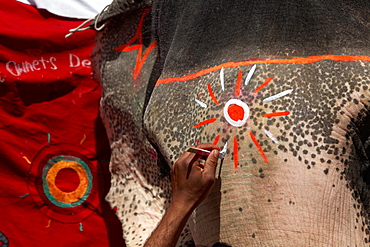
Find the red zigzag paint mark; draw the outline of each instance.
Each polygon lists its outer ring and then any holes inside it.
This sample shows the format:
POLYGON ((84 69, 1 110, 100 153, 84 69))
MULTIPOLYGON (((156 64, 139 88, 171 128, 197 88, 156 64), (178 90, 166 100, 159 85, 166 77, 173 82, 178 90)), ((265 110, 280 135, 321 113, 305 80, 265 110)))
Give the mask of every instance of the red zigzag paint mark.
POLYGON ((140 20, 138 26, 137 30, 135 34, 127 44, 114 48, 115 50, 125 52, 136 50, 138 50, 138 53, 136 59, 136 63, 133 76, 134 80, 136 80, 136 79, 139 74, 149 55, 153 49, 157 46, 157 42, 152 42, 143 55, 143 46, 144 46, 142 42, 142 32, 143 24, 145 17, 150 10, 151 9, 146 9, 142 15, 140 20), (133 44, 137 39, 139 44, 137 44, 133 45, 133 44))

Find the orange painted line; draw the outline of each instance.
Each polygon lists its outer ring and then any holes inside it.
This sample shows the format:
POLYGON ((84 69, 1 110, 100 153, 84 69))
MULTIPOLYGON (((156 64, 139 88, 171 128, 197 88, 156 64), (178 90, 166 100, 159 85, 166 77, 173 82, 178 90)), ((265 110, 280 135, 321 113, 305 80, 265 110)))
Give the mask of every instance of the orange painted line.
POLYGON ((317 62, 325 60, 338 61, 370 61, 370 56, 358 55, 360 56, 339 55, 335 55, 329 54, 327 55, 323 55, 304 57, 295 57, 288 59, 282 59, 260 60, 256 60, 252 59, 244 61, 236 62, 228 62, 190 74, 184 76, 169 78, 161 79, 157 81, 156 85, 159 85, 167 83, 179 82, 188 81, 204 75, 221 69, 222 67, 226 68, 230 68, 242 66, 258 64, 281 63, 304 64, 308 64, 317 62))
POLYGON ((250 132, 250 134, 251 138, 258 150, 260 154, 263 158, 266 163, 268 163, 267 157, 266 156, 261 146, 260 145, 252 132, 250 132))
POLYGON ((29 164, 31 164, 31 161, 25 156, 21 157, 29 164))
POLYGON ((234 168, 237 169, 238 169, 238 143, 237 138, 238 137, 234 136, 234 168))
POLYGON ((217 100, 213 92, 211 85, 208 83, 207 82, 207 87, 210 95, 215 104, 220 105, 220 104, 217 100))
POLYGON ((255 93, 259 92, 259 91, 265 87, 270 81, 271 83, 271 80, 275 77, 270 77, 266 79, 264 83, 259 86, 259 87, 255 89, 255 93))
POLYGON ((212 119, 208 119, 199 123, 194 126, 193 127, 193 128, 197 128, 199 127, 207 124, 212 123, 218 119, 216 118, 210 118, 212 119))
POLYGON ((51 222, 51 220, 49 220, 47 226, 44 228, 50 228, 51 222))
POLYGON ((80 145, 82 145, 86 139, 87 137, 84 133, 84 135, 81 141, 80 140, 80 145))
POLYGON ((235 91, 235 96, 239 96, 240 95, 240 91, 242 79, 242 71, 241 69, 238 73, 237 81, 235 91))
POLYGON ((214 140, 213 144, 216 145, 218 142, 220 138, 220 135, 217 135, 214 140))
POLYGON ((271 117, 286 116, 290 114, 290 113, 289 111, 285 111, 283 112, 276 112, 264 114, 262 117, 269 118, 267 117, 271 117))

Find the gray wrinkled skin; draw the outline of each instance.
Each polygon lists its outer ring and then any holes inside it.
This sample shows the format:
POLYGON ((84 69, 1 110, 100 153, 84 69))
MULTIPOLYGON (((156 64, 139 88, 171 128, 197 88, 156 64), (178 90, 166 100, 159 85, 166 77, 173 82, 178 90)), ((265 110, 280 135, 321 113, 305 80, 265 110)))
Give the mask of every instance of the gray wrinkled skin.
MULTIPOLYGON (((106 11, 107 20, 103 16, 101 21, 105 21, 105 29, 97 34, 97 41, 92 55, 94 66, 94 77, 101 82, 103 93, 101 100, 101 115, 106 127, 112 151, 110 169, 112 175, 111 184, 111 189, 106 199, 116 211, 117 216, 121 220, 123 228, 123 236, 128 246, 143 246, 146 240, 162 217, 169 202, 171 194, 169 177, 166 171, 167 164, 161 160, 153 146, 148 140, 143 129, 143 110, 147 87, 157 50, 154 49, 143 66, 142 71, 138 79, 134 82, 132 74, 137 55, 136 51, 124 53, 113 49, 127 43, 136 32, 138 23, 143 13, 141 9, 130 12, 125 11, 119 15, 120 11, 112 7, 106 11)), ((191 246, 193 242, 188 229, 185 228, 178 246, 191 246)))
POLYGON ((369 61, 338 61, 324 60, 306 64, 282 63, 259 63, 249 84, 240 86, 240 95, 236 95, 238 73, 242 70, 243 83, 253 64, 224 69, 225 86, 222 90, 219 69, 185 81, 154 85, 157 80, 187 75, 228 62, 237 62, 255 58, 262 60, 279 58, 284 59, 330 54, 343 55, 369 55, 369 2, 325 1, 300 1, 294 2, 274 1, 245 2, 221 1, 216 3, 204 1, 153 1, 152 17, 148 16, 143 33, 144 52, 152 42, 157 41, 158 45, 149 55, 137 79, 132 79, 137 57, 137 50, 122 52, 112 49, 127 43, 135 33, 143 11, 137 10, 118 15, 106 22, 106 28, 98 34, 96 47, 93 54, 96 78, 101 81, 103 88, 101 107, 112 150, 111 166, 112 186, 107 198, 123 225, 123 235, 128 246, 142 246, 161 218, 170 199, 170 182, 164 167, 171 165, 194 142, 213 142, 219 134, 219 147, 228 141, 228 150, 216 183, 209 197, 194 212, 177 246, 192 246, 194 241, 197 246, 211 246, 219 242, 234 246, 368 246, 370 241, 369 230, 370 197, 369 190, 370 118, 369 61), (239 128, 230 124, 224 116, 225 104, 231 99, 238 99, 249 107, 250 113, 245 124, 239 128), (262 100, 290 89, 292 93, 268 102, 262 100), (288 111, 290 115, 266 118, 265 113, 288 111), (269 76, 274 78, 258 92, 255 91, 269 76), (211 86, 219 104, 214 103, 206 84, 211 86), (216 119, 211 123, 194 128, 198 123, 211 118, 216 119), (260 151, 250 136, 254 136, 262 149, 260 151), (207 104, 207 108, 202 108, 195 99, 207 104), (238 161, 235 169, 236 150, 237 145, 238 161))

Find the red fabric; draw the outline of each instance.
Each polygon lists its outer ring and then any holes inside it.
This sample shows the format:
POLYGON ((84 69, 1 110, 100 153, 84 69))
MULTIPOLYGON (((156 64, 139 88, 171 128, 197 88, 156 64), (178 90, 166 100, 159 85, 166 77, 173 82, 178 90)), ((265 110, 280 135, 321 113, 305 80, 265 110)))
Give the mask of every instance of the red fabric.
POLYGON ((110 156, 109 147, 104 128, 99 117, 99 101, 101 89, 98 83, 92 80, 89 56, 92 49, 95 35, 93 31, 86 31, 77 33, 66 39, 65 36, 69 29, 77 27, 83 21, 58 17, 44 11, 39 11, 32 7, 13 0, 0 0, 0 179, 0 246, 123 246, 121 225, 104 199, 109 187, 108 161, 110 156), (85 197, 79 200, 82 204, 65 208, 54 204, 45 191, 49 190, 50 177, 41 177, 56 164, 75 164, 80 170, 74 168, 53 170, 58 172, 55 179, 55 186, 62 191, 56 198, 76 189, 82 180, 76 174, 81 174, 88 177, 87 184, 81 184, 85 197), (65 159, 70 163, 59 162, 58 157, 65 159))

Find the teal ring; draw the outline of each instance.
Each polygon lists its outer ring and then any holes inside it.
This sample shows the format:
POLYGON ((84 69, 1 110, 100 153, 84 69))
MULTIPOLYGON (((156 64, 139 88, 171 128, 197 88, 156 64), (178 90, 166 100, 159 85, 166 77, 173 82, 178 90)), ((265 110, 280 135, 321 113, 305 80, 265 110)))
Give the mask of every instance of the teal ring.
POLYGON ((65 208, 69 208, 78 206, 85 202, 89 195, 91 191, 92 187, 92 183, 93 177, 91 171, 89 167, 84 161, 79 158, 72 156, 66 156, 62 155, 64 156, 56 156, 50 159, 49 159, 47 163, 43 169, 42 173, 43 189, 46 196, 49 200, 51 202, 55 205, 59 207, 65 208), (48 182, 46 179, 46 177, 49 171, 52 166, 61 161, 71 161, 76 162, 81 165, 84 169, 87 175, 88 179, 88 184, 87 189, 82 198, 77 201, 78 202, 69 203, 61 202, 56 199, 51 193, 49 189, 48 182))

